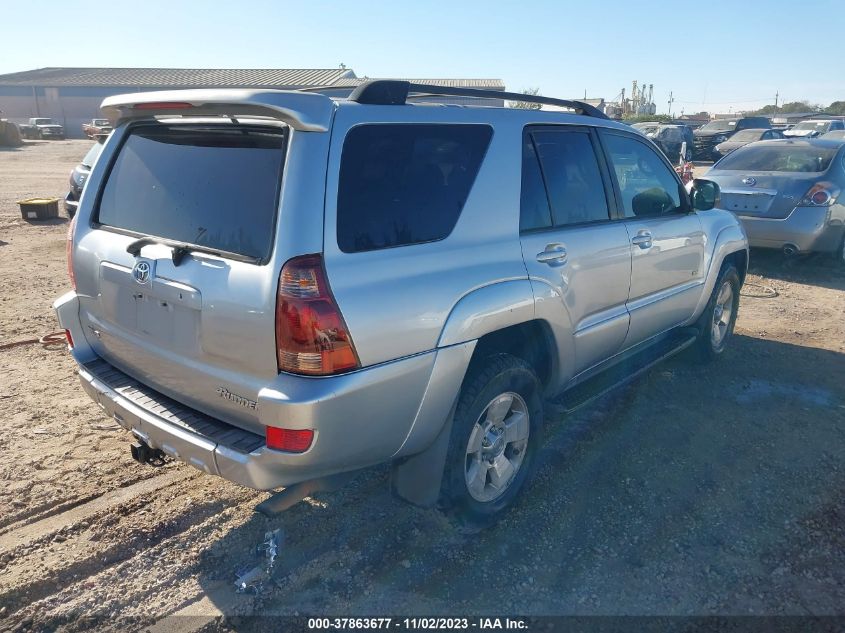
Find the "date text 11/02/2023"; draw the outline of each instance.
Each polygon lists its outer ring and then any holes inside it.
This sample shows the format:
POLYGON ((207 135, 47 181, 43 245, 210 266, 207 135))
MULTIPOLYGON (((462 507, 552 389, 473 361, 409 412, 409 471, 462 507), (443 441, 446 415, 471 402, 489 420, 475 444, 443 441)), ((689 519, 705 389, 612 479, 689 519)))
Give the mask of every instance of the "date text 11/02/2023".
POLYGON ((481 617, 477 618, 451 617, 392 618, 386 617, 359 618, 308 618, 308 630, 354 630, 383 629, 418 630, 458 630, 462 629, 493 630, 526 630, 528 626, 526 621, 519 618, 481 617))

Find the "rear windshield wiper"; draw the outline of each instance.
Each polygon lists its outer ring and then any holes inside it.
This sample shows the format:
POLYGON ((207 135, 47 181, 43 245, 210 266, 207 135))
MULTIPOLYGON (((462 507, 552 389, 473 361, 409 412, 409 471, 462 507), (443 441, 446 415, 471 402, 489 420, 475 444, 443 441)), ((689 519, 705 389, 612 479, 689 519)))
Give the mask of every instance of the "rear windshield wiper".
POLYGON ((260 263, 260 258, 226 251, 219 249, 167 239, 147 236, 138 239, 129 244, 125 251, 134 256, 138 256, 143 247, 148 245, 157 244, 166 246, 172 248, 172 261, 175 266, 179 266, 185 256, 191 252, 207 253, 230 259, 252 263, 260 263))

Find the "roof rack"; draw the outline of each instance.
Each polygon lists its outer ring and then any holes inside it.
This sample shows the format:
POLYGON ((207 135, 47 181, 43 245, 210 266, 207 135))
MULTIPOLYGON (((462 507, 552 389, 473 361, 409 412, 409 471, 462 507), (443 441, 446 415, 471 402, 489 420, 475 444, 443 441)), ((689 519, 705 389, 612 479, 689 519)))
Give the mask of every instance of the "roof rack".
POLYGON ((362 104, 385 105, 404 105, 410 93, 417 93, 416 96, 437 95, 477 98, 499 98, 504 100, 553 105, 571 109, 580 114, 597 118, 608 119, 606 115, 593 106, 582 101, 561 99, 501 91, 475 88, 449 87, 427 84, 421 84, 398 80, 370 80, 356 87, 347 99, 362 104))

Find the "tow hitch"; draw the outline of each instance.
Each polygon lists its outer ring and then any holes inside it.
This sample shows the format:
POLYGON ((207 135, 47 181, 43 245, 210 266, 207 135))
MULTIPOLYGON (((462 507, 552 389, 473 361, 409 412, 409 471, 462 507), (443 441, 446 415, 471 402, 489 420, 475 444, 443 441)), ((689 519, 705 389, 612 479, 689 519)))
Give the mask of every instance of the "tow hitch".
POLYGON ((130 446, 131 454, 133 459, 142 464, 157 465, 163 465, 165 454, 160 450, 151 447, 143 441, 135 441, 130 446))

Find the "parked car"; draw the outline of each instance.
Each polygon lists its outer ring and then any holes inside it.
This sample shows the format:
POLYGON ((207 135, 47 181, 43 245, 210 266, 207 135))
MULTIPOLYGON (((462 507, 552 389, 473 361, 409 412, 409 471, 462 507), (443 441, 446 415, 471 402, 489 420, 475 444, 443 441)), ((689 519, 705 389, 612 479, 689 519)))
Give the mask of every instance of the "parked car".
POLYGON ((79 200, 90 173, 91 169, 100 153, 108 134, 97 135, 97 142, 93 144, 81 161, 71 172, 69 180, 70 188, 64 200, 64 206, 67 216, 72 219, 75 215, 78 207, 79 200))
POLYGON ((694 137, 692 129, 684 125, 657 123, 642 123, 632 125, 656 144, 674 166, 680 162, 682 145, 686 142, 686 149, 685 160, 692 160, 692 153, 694 137))
POLYGON ((258 489, 287 488, 258 507, 272 514, 346 472, 391 461, 394 493, 417 504, 439 505, 468 525, 486 525, 510 507, 531 478, 540 448, 546 398, 555 397, 569 411, 687 346, 705 361, 720 356, 731 339, 748 258, 746 238, 735 215, 713 208, 719 187, 698 180, 689 200, 673 168, 650 141, 587 104, 483 90, 477 96, 529 100, 572 108, 581 114, 484 107, 434 108, 406 103, 408 92, 450 94, 451 88, 372 80, 338 102, 318 93, 236 90, 137 93, 106 98, 102 108, 117 124, 93 168, 69 237, 69 266, 73 289, 54 303, 85 389, 113 419, 136 435, 133 454, 141 462, 162 452, 212 474, 258 489))
POLYGON ((800 122, 784 132, 784 136, 788 138, 810 138, 820 136, 829 132, 839 130, 845 130, 845 123, 841 120, 832 120, 823 119, 819 120, 808 120, 800 122))
POLYGON ((820 139, 829 140, 845 140, 845 130, 837 130, 829 132, 824 134, 819 137, 820 139))
POLYGON ((698 160, 717 160, 719 156, 713 155, 715 146, 728 140, 736 132, 746 129, 771 129, 771 122, 767 117, 756 116, 739 118, 731 120, 715 120, 695 130, 694 136, 693 159, 698 160))
POLYGON ((54 123, 51 118, 37 117, 28 119, 28 124, 23 124, 18 127, 22 137, 28 139, 45 139, 49 138, 63 140, 65 137, 64 126, 54 123))
POLYGON ((719 184, 721 191, 721 207, 736 213, 744 225, 751 246, 780 249, 787 255, 814 252, 833 252, 841 262, 845 260, 845 206, 839 196, 845 185, 845 146, 841 141, 816 139, 794 140, 787 139, 752 143, 734 151, 708 171, 706 177, 719 184))
POLYGON ((783 133, 778 130, 772 129, 746 129, 735 133, 726 141, 714 147, 713 154, 717 160, 722 157, 739 148, 752 142, 764 140, 770 140, 783 138, 783 133))
POLYGON ((83 131, 88 138, 94 138, 99 134, 107 134, 112 131, 112 126, 108 119, 101 119, 95 118, 88 123, 84 123, 82 126, 83 131))

